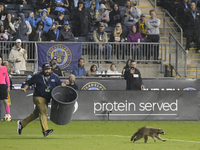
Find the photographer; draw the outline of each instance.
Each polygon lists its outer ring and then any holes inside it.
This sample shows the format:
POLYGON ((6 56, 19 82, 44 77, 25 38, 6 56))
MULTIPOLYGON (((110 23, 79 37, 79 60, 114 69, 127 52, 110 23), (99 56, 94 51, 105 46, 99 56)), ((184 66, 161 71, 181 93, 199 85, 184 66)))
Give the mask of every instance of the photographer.
POLYGON ((136 62, 133 60, 131 60, 130 68, 126 68, 124 76, 124 78, 126 81, 126 90, 143 90, 145 88, 142 82, 142 79, 140 71, 136 68, 136 62))

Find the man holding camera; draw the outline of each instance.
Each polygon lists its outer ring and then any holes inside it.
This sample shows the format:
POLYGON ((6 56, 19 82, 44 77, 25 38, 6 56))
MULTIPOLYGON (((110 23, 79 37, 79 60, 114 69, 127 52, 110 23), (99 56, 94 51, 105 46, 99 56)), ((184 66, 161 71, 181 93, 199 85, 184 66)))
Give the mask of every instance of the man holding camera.
POLYGON ((142 79, 140 71, 136 68, 136 62, 133 60, 131 60, 130 68, 127 68, 125 71, 124 78, 126 81, 126 90, 143 90, 145 88, 142 82, 142 79))

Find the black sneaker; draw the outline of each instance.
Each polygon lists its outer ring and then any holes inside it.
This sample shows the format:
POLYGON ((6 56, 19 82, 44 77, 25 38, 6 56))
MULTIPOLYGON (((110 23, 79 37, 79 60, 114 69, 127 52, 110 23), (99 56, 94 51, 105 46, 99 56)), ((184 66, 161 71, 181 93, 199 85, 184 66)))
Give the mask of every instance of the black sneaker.
POLYGON ((17 123, 17 132, 20 136, 23 128, 23 127, 20 120, 18 120, 17 123))
POLYGON ((43 133, 44 137, 48 136, 49 134, 53 132, 53 129, 49 129, 51 130, 48 130, 44 132, 43 133))

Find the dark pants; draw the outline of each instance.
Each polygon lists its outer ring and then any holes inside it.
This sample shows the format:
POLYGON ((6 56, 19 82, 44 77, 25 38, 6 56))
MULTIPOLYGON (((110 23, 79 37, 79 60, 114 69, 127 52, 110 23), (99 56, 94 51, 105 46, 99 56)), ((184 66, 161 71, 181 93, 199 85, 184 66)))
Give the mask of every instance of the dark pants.
MULTIPOLYGON (((147 57, 147 60, 150 60, 150 55, 151 53, 154 57, 154 60, 158 60, 159 54, 159 44, 152 44, 147 46, 149 47, 145 50, 147 50, 146 52, 147 56, 146 54, 147 57)), ((147 42, 155 43, 153 42, 158 43, 160 39, 160 36, 158 35, 147 35, 147 40, 146 38, 147 42)))
POLYGON ((188 51, 190 47, 190 43, 193 41, 196 45, 196 49, 199 50, 199 31, 198 30, 190 29, 186 31, 186 39, 187 37, 186 42, 186 48, 188 51))

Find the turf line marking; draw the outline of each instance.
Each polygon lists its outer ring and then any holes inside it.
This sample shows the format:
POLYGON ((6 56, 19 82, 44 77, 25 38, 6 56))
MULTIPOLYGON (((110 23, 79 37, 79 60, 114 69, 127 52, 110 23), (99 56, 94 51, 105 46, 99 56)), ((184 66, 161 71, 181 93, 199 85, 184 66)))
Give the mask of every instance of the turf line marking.
MULTIPOLYGON (((103 137, 107 136, 108 137, 109 136, 111 137, 115 137, 126 138, 124 137, 129 138, 132 136, 115 135, 103 135, 89 134, 81 134, 67 135, 62 135, 56 134, 58 135, 54 134, 53 136, 59 136, 57 137, 64 136, 86 136, 84 137, 91 136, 101 137, 105 136, 103 137)), ((183 142, 192 143, 196 143, 200 144, 200 141, 189 141, 185 140, 171 139, 163 139, 169 141, 183 142)), ((26 134, 26 136, 38 136, 38 133, 37 135, 35 134, 26 134)))
MULTIPOLYGON (((145 116, 149 115, 147 116, 174 116, 178 114, 109 114, 109 116, 145 116)), ((97 116, 108 116, 107 114, 94 114, 97 116)))

